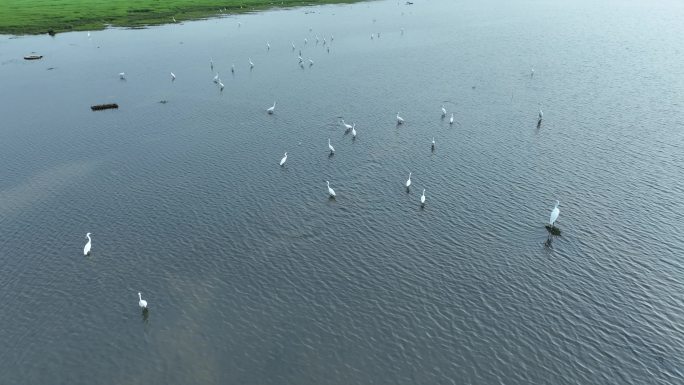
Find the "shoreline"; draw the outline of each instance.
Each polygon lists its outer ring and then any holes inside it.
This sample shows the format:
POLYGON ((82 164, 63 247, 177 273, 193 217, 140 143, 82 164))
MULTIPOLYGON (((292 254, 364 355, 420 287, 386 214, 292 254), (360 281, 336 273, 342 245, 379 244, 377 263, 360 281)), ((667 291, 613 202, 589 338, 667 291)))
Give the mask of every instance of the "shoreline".
POLYGON ((113 4, 105 0, 52 0, 47 8, 42 0, 5 0, 0 3, 0 14, 12 16, 0 18, 0 35, 12 35, 16 36, 48 34, 52 35, 63 32, 104 30, 110 27, 119 28, 144 28, 150 26, 177 23, 245 13, 257 12, 271 9, 315 5, 357 3, 365 0, 283 0, 279 3, 265 0, 168 0, 162 3, 154 0, 126 0, 113 4))

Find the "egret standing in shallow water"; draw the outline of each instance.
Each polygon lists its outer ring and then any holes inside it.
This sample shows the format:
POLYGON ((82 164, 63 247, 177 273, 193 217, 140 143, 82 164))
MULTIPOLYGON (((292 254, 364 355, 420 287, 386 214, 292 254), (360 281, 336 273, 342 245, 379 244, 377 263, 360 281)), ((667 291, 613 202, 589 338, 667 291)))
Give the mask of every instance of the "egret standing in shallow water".
POLYGON ((539 108, 538 117, 538 124, 541 123, 541 122, 543 118, 543 112, 541 108, 539 108))
POLYGON ((535 72, 534 68, 532 68, 531 71, 531 77, 533 77, 535 72))
POLYGON ((224 85, 219 79, 218 85, 221 92, 224 90, 224 85))
POLYGON ((172 72, 170 72, 172 82, 173 81, 175 81, 176 77, 174 73, 172 72))
POLYGON ((215 76, 214 75, 213 82, 217 84, 218 84, 219 80, 219 75, 217 72, 215 76))
POLYGON ((276 103, 275 100, 273 106, 270 107, 266 110, 268 114, 272 114, 274 113, 275 105, 276 107, 276 103))
POLYGON ((402 124, 404 123, 404 119, 403 118, 399 116, 399 112, 397 112, 396 118, 397 120, 397 124, 402 124))
POLYGON ((91 240, 90 235, 92 234, 88 232, 85 237, 89 240, 88 241, 84 247, 83 251, 84 255, 85 256, 86 256, 90 254, 91 246, 91 240))
POLYGON ((426 205, 425 204, 426 197, 425 196, 425 190, 424 188, 420 199, 421 205, 422 206, 426 205))
POLYGON ((234 73, 235 72, 235 68, 234 63, 231 67, 231 72, 234 73))
POLYGON ((446 116, 447 112, 443 104, 441 107, 441 115, 443 119, 446 116))
POLYGON ((330 198, 334 198, 336 197, 336 193, 335 192, 330 186, 329 181, 326 181, 328 189, 328 193, 330 198))
POLYGON ((451 115, 450 119, 449 124, 452 125, 454 121, 454 115, 452 112, 451 115))
POLYGON ((431 144, 431 150, 434 151, 435 149, 435 140, 433 136, 431 144))
POLYGON ((283 157, 280 162, 280 166, 283 166, 287 160, 287 152, 285 152, 283 157))
POLYGON ((348 132, 352 127, 352 125, 346 124, 346 123, 343 118, 342 121, 342 123, 345 128, 345 132, 348 132))
POLYGON ((408 179, 405 184, 407 191, 408 191, 412 182, 411 181, 411 177, 412 173, 410 171, 408 179))
POLYGON ((249 59, 250 69, 254 68, 254 64, 251 59, 250 57, 249 59))
POLYGON ((331 144, 330 137, 328 140, 328 147, 330 151, 331 156, 333 153, 334 155, 335 150, 333 146, 331 144))
POLYGON ((142 299, 141 294, 142 293, 138 292, 139 300, 139 306, 143 311, 147 310, 147 305, 148 307, 147 301, 142 299))
POLYGON ((125 80, 125 74, 126 73, 122 72, 118 74, 120 75, 119 76, 121 80, 125 80))
POLYGON ((559 213, 560 212, 558 206, 559 206, 559 202, 557 199, 556 202, 555 206, 552 211, 551 211, 549 224, 550 224, 553 229, 555 222, 558 219, 559 213))
POLYGON ((352 127, 352 138, 355 139, 357 134, 355 128, 355 122, 352 127))

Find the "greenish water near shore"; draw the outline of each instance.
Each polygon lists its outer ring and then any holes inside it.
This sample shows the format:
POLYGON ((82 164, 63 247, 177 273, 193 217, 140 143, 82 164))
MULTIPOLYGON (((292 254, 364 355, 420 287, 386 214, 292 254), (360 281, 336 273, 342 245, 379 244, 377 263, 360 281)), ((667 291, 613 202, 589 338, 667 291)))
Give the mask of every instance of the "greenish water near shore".
POLYGON ((0 2, 0 34, 13 34, 17 35, 86 30, 100 30, 108 26, 121 27, 140 27, 199 19, 216 16, 254 11, 277 7, 287 7, 320 4, 349 3, 358 2, 358 0, 285 0, 278 2, 262 0, 115 0, 4 0, 0 2))

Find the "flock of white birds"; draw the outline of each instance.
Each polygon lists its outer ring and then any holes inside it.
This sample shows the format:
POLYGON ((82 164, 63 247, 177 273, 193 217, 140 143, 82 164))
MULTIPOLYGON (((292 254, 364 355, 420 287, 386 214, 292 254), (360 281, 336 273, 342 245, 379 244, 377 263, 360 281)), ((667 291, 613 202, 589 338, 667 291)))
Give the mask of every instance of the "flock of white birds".
MULTIPOLYGON (((551 233, 555 229, 555 223, 559 216, 560 212, 559 208, 560 202, 556 200, 555 205, 550 214, 548 228, 551 233)), ((357 132, 355 128, 355 123, 350 124, 346 123, 344 119, 341 119, 341 123, 347 133, 351 132, 352 140, 356 140, 357 132)), ((87 233, 86 237, 88 240, 83 250, 84 256, 91 254, 91 233, 87 233)), ((138 303, 143 312, 147 312, 148 304, 146 300, 142 299, 142 294, 138 292, 139 301, 138 303)), ((218 87, 221 92, 225 87, 220 78, 217 72, 212 80, 218 87)), ((337 195, 334 189, 330 186, 330 182, 326 181, 329 199, 335 199, 337 195)), ((279 163, 280 167, 285 167, 289 153, 285 152, 279 163)), ((328 138, 328 149, 331 156, 335 154, 335 149, 332 144, 330 138, 328 138)), ((420 197, 420 202, 421 208, 425 206, 426 202, 425 188, 420 197)), ((405 183, 407 193, 410 189, 412 172, 409 172, 408 178, 405 183)), ((405 123, 405 119, 400 116, 398 111, 396 117, 396 124, 401 125, 405 123)), ((538 114, 537 126, 540 127, 543 117, 543 113, 540 107, 538 114)), ((273 105, 265 110, 269 114, 275 114, 276 100, 273 105)), ((301 50, 299 50, 298 61, 300 67, 304 68, 304 60, 301 55, 301 50)), ((441 116, 443 120, 447 115, 447 111, 443 104, 441 107, 441 116)), ((453 125, 455 121, 453 111, 449 119, 449 124, 453 125)), ((255 65, 251 58, 248 58, 249 68, 253 69, 255 65)), ((209 63, 211 70, 214 71, 214 63, 213 58, 210 58, 209 63)), ((435 151, 435 139, 433 136, 431 144, 431 150, 435 151)), ((118 77, 124 81, 126 77, 125 72, 121 72, 118 77)), ((170 71, 170 77, 172 82, 176 80, 176 75, 170 71)), ((267 40, 266 45, 266 49, 270 51, 271 45, 267 40)), ((308 59, 309 66, 314 66, 314 60, 308 59)), ((235 64, 231 65, 231 72, 235 74, 235 64)), ((293 41, 291 48, 293 52, 297 49, 293 41)), ((529 77, 534 77, 535 71, 533 68, 529 77)), ((328 42, 324 36, 323 42, 324 47, 328 42)), ((319 44, 320 38, 316 35, 316 44, 319 44)), ((309 43, 306 37, 303 41, 306 46, 309 43)), ((334 41, 334 36, 330 35, 330 42, 334 41)), ((330 51, 329 44, 326 48, 328 54, 330 51)), ((241 23, 239 21, 236 26, 241 27, 241 23)), ((401 27, 401 36, 405 30, 401 27)), ((371 34, 371 39, 374 39, 375 34, 371 34)), ((89 31, 87 37, 91 38, 89 31)), ((380 37, 379 31, 376 37, 380 37)))

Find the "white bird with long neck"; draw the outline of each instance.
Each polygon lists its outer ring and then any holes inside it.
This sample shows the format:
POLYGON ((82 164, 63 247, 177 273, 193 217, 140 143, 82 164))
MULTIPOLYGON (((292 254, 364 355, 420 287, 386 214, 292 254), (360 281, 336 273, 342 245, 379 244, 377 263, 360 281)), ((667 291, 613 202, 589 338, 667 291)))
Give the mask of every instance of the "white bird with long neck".
POLYGON ((543 118, 543 112, 541 108, 540 107, 538 114, 538 121, 541 122, 543 118))
POLYGON ((352 135, 352 138, 355 139, 357 134, 357 133, 355 129, 355 122, 352 127, 352 132, 351 130, 352 135))
POLYGON ((250 57, 249 60, 250 68, 254 68, 254 64, 251 59, 250 57))
POLYGON ((217 72, 215 76, 214 75, 213 82, 217 84, 218 84, 219 80, 219 75, 217 72))
POLYGON ((409 176, 405 184, 405 185, 407 189, 408 190, 412 182, 411 181, 411 177, 412 173, 410 171, 409 176))
POLYGON ((280 161, 280 166, 282 166, 286 163, 287 159, 287 152, 285 152, 283 157, 280 161))
POLYGON ((234 63, 231 67, 231 72, 234 73, 235 71, 235 67, 234 63))
POLYGON ((335 192, 330 186, 330 185, 329 181, 326 181, 327 184, 329 197, 334 198, 336 197, 336 193, 335 192))
POLYGON ((292 51, 294 51, 296 48, 294 43, 293 42, 291 43, 292 47, 292 51))
POLYGON ((342 119, 342 123, 345 128, 345 131, 350 131, 348 130, 352 129, 352 125, 347 124, 344 120, 345 119, 342 119))
POLYGON ((555 223, 558 218, 560 211, 558 207, 559 206, 559 202, 557 199, 556 202, 555 206, 552 211, 551 211, 549 224, 550 224, 553 228, 555 223))
POLYGON ((170 72, 172 82, 173 81, 175 81, 176 77, 176 75, 172 72, 170 72))
POLYGON ((125 74, 126 73, 122 72, 118 74, 120 75, 119 76, 121 80, 125 80, 125 74))
POLYGON ((139 300, 139 306, 142 310, 146 310, 148 305, 146 300, 142 299, 141 294, 142 293, 138 292, 139 300))
POLYGON ((314 65, 314 61, 311 59, 309 59, 309 66, 313 66, 314 65))
POLYGON ((535 72, 534 68, 532 68, 531 71, 531 77, 533 77, 535 72))
POLYGON ((453 124, 454 120, 454 115, 452 112, 449 123, 450 125, 453 124))
POLYGON ((90 254, 91 248, 91 236, 90 238, 91 233, 87 232, 86 237, 88 240, 83 250, 84 256, 86 256, 90 254))
POLYGON ((270 107, 266 110, 268 114, 272 114, 274 113, 275 105, 276 107, 276 103, 275 100, 273 106, 270 107))
POLYGON ((224 89, 224 84, 219 80, 218 84, 220 91, 223 91, 224 89))
POLYGON ((425 196, 425 190, 424 188, 420 199, 421 205, 422 206, 426 205, 425 204, 426 197, 425 196))
POLYGON ((267 50, 271 51, 270 50, 270 43, 268 41, 266 42, 267 50))
POLYGON ((331 141, 329 137, 328 142, 328 147, 330 151, 331 154, 334 154, 335 150, 334 148, 331 144, 331 141))
POLYGON ((446 116, 447 112, 444 106, 445 105, 442 105, 441 110, 441 116, 444 117, 446 116))
POLYGON ((435 149, 435 140, 433 136, 431 144, 431 150, 434 151, 435 149))
POLYGON ((399 116, 399 112, 397 112, 396 118, 397 120, 397 124, 402 124, 404 123, 404 119, 403 118, 399 116))

